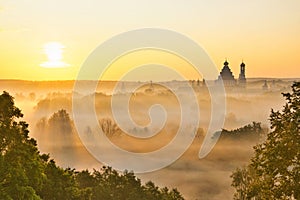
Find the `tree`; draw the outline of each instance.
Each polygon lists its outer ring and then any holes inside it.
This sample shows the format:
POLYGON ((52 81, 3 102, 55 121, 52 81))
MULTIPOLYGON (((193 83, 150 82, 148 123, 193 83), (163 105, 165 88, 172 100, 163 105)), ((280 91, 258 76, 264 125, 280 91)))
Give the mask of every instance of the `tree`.
POLYGON ((120 130, 116 123, 115 123, 109 118, 104 118, 99 121, 99 123, 101 128, 104 134, 105 134, 110 137, 116 135, 116 134, 120 134, 120 130))
POLYGON ((28 136, 29 133, 28 128, 28 124, 23 121, 17 121, 17 119, 23 116, 20 109, 15 107, 13 99, 6 91, 0 97, 0 199, 40 199, 37 193, 41 190, 44 178, 42 171, 43 171, 43 165, 36 145, 36 141, 28 136))
POLYGON ((89 198, 93 200, 105 199, 106 200, 135 200, 139 199, 150 200, 182 200, 184 199, 178 191, 177 189, 170 190, 166 187, 162 188, 157 187, 154 183, 150 181, 143 185, 142 186, 141 180, 136 177, 133 172, 124 171, 123 173, 120 173, 110 167, 103 166, 100 170, 94 170, 93 174, 85 170, 76 173, 76 179, 78 182, 81 190, 91 192, 89 198))
POLYGON ((75 130, 73 121, 67 111, 63 109, 61 109, 52 114, 48 119, 44 117, 39 120, 36 126, 36 130, 38 133, 36 135, 39 142, 41 151, 44 152, 51 152, 52 157, 56 160, 59 160, 61 165, 67 166, 74 165, 79 159, 80 154, 78 154, 78 149, 81 145, 80 139, 77 134, 75 130))
POLYGON ((250 124, 243 126, 243 127, 232 130, 229 130, 223 129, 221 133, 221 139, 229 138, 230 139, 234 139, 238 140, 243 139, 257 141, 262 138, 265 134, 265 130, 261 127, 261 123, 256 122, 252 122, 252 124, 250 124))
MULTIPOLYGON (((118 172, 110 167, 104 167, 100 170, 95 170, 91 174, 87 169, 79 172, 69 168, 64 169, 56 165, 55 161, 51 159, 49 155, 45 154, 40 154, 37 148, 37 142, 33 139, 29 137, 28 124, 23 121, 18 121, 23 115, 20 110, 14 104, 13 97, 6 92, 0 95, 0 199, 26 199, 37 200, 41 199, 48 200, 66 199, 67 200, 97 200, 101 199, 110 200, 125 200, 147 199, 178 200, 183 199, 177 190, 160 189, 152 183, 153 188, 155 188, 158 194, 158 199, 155 193, 151 193, 152 188, 142 185, 140 180, 131 172, 126 171, 122 173, 118 172)), ((71 131, 70 120, 69 116, 65 110, 60 110, 52 116, 50 123, 60 122, 59 130, 63 130, 67 132, 71 131)))
POLYGON ((300 199, 300 82, 295 82, 292 86, 292 93, 282 93, 286 100, 286 103, 281 112, 272 110, 270 116, 271 128, 271 132, 268 134, 265 142, 254 147, 255 153, 249 165, 243 168, 236 170, 232 175, 233 180, 232 185, 236 190, 235 199, 300 199))
POLYGON ((48 122, 52 132, 56 133, 56 132, 64 134, 72 134, 72 128, 73 130, 72 123, 73 123, 69 115, 66 110, 62 109, 56 112, 50 117, 48 122))

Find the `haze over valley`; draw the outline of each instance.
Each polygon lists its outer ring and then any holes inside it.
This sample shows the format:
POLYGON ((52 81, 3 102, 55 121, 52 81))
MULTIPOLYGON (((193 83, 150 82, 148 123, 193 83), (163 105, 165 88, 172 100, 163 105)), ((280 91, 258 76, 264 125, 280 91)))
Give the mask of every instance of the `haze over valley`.
MULTIPOLYGON (((41 152, 50 154, 60 166, 80 169, 96 169, 102 166, 89 152, 83 144, 75 128, 72 112, 72 97, 80 100, 78 106, 85 110, 86 102, 95 98, 95 109, 100 128, 114 144, 125 150, 138 153, 154 151, 169 143, 175 136, 179 126, 181 113, 178 99, 170 90, 158 83, 146 82, 133 93, 126 93, 136 86, 136 82, 124 82, 120 91, 113 91, 116 82, 110 81, 104 81, 99 84, 95 93, 91 94, 81 94, 73 90, 73 81, 41 81, 1 80, 0 87, 14 96, 17 105, 25 115, 24 119, 29 123, 30 136, 36 138, 41 152), (116 95, 116 99, 124 96, 130 96, 129 109, 132 118, 139 126, 146 126, 150 121, 148 110, 153 104, 158 104, 164 107, 167 116, 165 124, 156 135, 148 139, 138 139, 128 135, 119 128, 112 115, 111 100, 112 95, 116 95)), ((276 110, 280 109, 284 103, 281 93, 290 91, 289 87, 295 79, 257 79, 248 79, 247 88, 236 87, 226 88, 226 113, 224 127, 228 131, 247 126, 253 126, 253 122, 259 123, 259 135, 238 138, 222 136, 208 156, 200 160, 198 155, 210 122, 211 112, 211 99, 207 87, 200 81, 190 81, 189 83, 195 92, 200 110, 200 121, 195 135, 186 132, 186 137, 195 137, 193 143, 188 149, 176 162, 161 170, 137 175, 143 180, 152 180, 158 184, 178 188, 186 199, 232 199, 233 190, 230 186, 231 182, 230 175, 234 169, 247 163, 253 153, 252 147, 259 142, 263 141, 266 133, 270 130, 268 118, 271 108, 276 110), (262 88, 267 80, 268 89, 262 88)), ((186 91, 181 88, 182 82, 177 81, 163 83, 175 86, 177 95, 184 95, 186 91)), ((141 130, 135 127, 128 127, 126 131, 142 135, 155 131, 146 129, 141 130)), ((83 117, 87 119, 94 117, 82 112, 83 117)), ((97 127, 90 127, 86 133, 94 131, 97 127)), ((90 81, 85 82, 87 88, 90 81)))

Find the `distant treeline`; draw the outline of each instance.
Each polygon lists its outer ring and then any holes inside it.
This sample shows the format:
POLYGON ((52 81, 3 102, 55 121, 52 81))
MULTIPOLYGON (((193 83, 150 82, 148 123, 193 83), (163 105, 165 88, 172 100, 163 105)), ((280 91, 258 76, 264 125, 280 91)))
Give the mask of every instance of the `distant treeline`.
POLYGON ((266 134, 266 130, 261 127, 261 123, 259 122, 252 122, 252 124, 249 124, 239 128, 233 130, 229 130, 223 129, 221 132, 221 139, 238 139, 236 140, 243 139, 254 140, 258 140, 266 134))

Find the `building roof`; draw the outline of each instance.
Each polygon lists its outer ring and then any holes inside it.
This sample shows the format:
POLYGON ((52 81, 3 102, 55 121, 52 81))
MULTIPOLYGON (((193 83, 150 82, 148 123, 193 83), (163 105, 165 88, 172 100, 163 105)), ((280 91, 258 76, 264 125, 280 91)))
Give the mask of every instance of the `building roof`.
POLYGON ((221 71, 220 74, 219 79, 220 77, 224 80, 222 81, 227 80, 235 80, 233 75, 229 67, 229 62, 228 64, 227 59, 224 63, 224 66, 221 71))

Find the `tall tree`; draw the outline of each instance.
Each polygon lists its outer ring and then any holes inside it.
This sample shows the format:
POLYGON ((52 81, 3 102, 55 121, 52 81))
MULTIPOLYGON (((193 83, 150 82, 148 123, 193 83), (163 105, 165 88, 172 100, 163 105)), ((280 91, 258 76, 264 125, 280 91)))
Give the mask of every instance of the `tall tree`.
POLYGON ((281 111, 271 111, 270 119, 271 125, 271 132, 268 134, 265 143, 254 146, 255 153, 249 165, 243 168, 237 170, 232 174, 233 182, 232 184, 236 189, 235 199, 300 199, 300 82, 295 82, 292 86, 292 92, 283 94, 286 100, 286 104, 281 111))
POLYGON ((23 121, 17 121, 17 119, 23 116, 20 109, 15 106, 13 99, 6 91, 0 97, 0 199, 39 199, 38 192, 41 189, 44 178, 43 173, 43 165, 34 139, 29 138, 28 124, 23 121))

